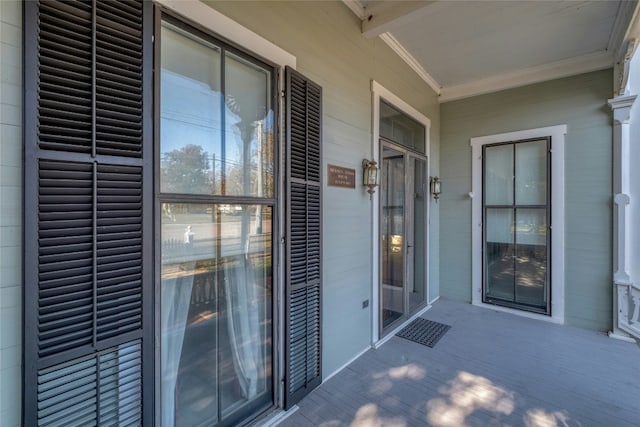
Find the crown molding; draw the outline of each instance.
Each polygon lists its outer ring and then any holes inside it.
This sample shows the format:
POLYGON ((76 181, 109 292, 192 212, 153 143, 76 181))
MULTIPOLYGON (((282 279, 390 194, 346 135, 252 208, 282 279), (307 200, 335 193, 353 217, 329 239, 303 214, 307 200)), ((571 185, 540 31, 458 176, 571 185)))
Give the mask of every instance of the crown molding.
POLYGON ((342 1, 360 20, 364 20, 366 17, 366 13, 365 9, 359 0, 342 0, 342 1))
POLYGON ((441 103, 474 96, 556 79, 613 67, 613 52, 603 51, 593 53, 555 62, 497 75, 457 85, 443 86, 440 98, 441 103))
MULTIPOLYGON (((378 35, 394 52, 399 55, 401 59, 415 71, 421 79, 427 83, 439 96, 441 92, 441 86, 419 63, 401 44, 399 41, 388 32, 378 35)), ((359 18, 364 22, 367 12, 359 0, 342 0, 343 3, 359 18)))
MULTIPOLYGON (((606 49, 601 51, 559 61, 496 75, 464 83, 444 86, 437 82, 410 52, 389 32, 384 32, 378 35, 410 68, 438 94, 441 103, 527 85, 609 68, 614 66, 614 62, 622 57, 622 47, 627 45, 626 41, 638 33, 638 24, 640 13, 640 3, 636 1, 620 1, 614 24, 606 49)), ((342 0, 345 5, 359 18, 364 22, 367 18, 368 11, 359 0, 342 0)), ((421 7, 406 15, 413 15, 426 13, 430 10, 435 10, 437 5, 447 6, 446 2, 425 2, 430 7, 421 7)), ((402 15, 398 19, 406 17, 402 15)))
POLYGON ((437 95, 441 95, 442 87, 420 64, 402 45, 394 36, 387 32, 380 35, 379 37, 415 71, 421 79, 427 83, 434 91, 437 95))
POLYGON ((616 52, 620 49, 626 34, 637 12, 639 5, 638 3, 631 1, 620 1, 613 28, 608 43, 607 50, 611 52, 616 52))
POLYGON ((389 1, 374 2, 364 7, 365 16, 362 22, 362 34, 367 38, 373 38, 396 28, 418 22, 426 16, 442 9, 444 2, 438 1, 395 0, 389 1))

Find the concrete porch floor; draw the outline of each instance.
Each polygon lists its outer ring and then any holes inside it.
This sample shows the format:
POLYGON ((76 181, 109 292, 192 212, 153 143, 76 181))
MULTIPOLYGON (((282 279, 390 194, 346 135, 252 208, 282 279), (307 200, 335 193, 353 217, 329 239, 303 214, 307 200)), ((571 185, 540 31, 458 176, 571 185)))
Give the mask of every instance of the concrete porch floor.
POLYGON ((299 403, 299 410, 283 421, 280 426, 596 426, 640 426, 640 349, 637 345, 609 338, 604 334, 525 318, 457 302, 439 300, 423 317, 453 326, 432 349, 395 336, 377 350, 371 349, 309 395, 299 403))

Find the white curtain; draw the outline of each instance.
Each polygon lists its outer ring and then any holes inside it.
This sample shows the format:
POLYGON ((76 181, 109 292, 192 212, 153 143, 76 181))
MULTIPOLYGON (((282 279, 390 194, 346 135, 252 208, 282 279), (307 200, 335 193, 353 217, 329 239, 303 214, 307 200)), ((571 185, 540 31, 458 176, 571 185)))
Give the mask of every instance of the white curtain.
POLYGON ((175 423, 175 403, 176 385, 185 332, 193 285, 195 261, 181 264, 180 275, 174 278, 163 279, 161 285, 161 362, 162 372, 161 399, 162 427, 173 427, 175 423))
POLYGON ((261 315, 260 304, 261 298, 255 273, 250 263, 244 255, 229 257, 225 263, 225 288, 228 328, 235 370, 245 398, 249 400, 256 396, 259 391, 259 370, 263 364, 262 343, 260 335, 260 323, 261 315))

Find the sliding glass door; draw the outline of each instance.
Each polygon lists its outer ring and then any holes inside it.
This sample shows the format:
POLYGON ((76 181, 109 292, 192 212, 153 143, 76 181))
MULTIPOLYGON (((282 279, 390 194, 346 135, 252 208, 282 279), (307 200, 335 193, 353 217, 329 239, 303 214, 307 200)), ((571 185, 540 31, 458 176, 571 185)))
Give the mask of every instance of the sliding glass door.
POLYGON ((550 312, 549 250, 550 246, 549 220, 551 211, 550 200, 549 158, 550 139, 545 138, 483 146, 483 213, 484 235, 484 263, 483 298, 485 302, 546 314, 550 312))

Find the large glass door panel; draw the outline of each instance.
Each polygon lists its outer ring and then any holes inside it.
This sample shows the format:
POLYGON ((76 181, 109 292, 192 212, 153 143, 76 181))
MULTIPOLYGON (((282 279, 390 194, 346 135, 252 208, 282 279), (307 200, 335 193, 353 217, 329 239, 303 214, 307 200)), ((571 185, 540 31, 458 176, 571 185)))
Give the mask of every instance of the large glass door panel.
POLYGON ((486 241, 485 245, 486 273, 485 294, 487 298, 509 301, 513 301, 514 297, 514 257, 515 251, 514 247, 513 218, 513 209, 509 208, 487 208, 485 212, 486 233, 485 237, 486 241))
POLYGON ((384 333, 426 304, 427 278, 427 208, 428 196, 427 173, 427 159, 397 145, 383 141, 381 160, 381 327, 384 333))
POLYGON ((405 257, 405 157, 403 153, 384 146, 382 153, 381 178, 381 258, 382 290, 381 294, 382 302, 382 323, 383 329, 404 315, 405 257))
POLYGON ((549 314, 550 305, 549 262, 549 227, 548 220, 550 216, 548 171, 550 139, 540 139, 485 146, 484 151, 483 181, 484 269, 483 295, 485 302, 549 314))
POLYGON ((411 271, 412 275, 409 282, 411 284, 408 290, 409 310, 411 313, 426 302, 427 266, 427 204, 428 200, 427 173, 427 164, 426 160, 409 155, 410 167, 413 172, 409 175, 414 178, 409 184, 412 189, 413 196, 411 200, 413 214, 411 219, 410 228, 411 231, 408 252, 412 266, 411 271))

